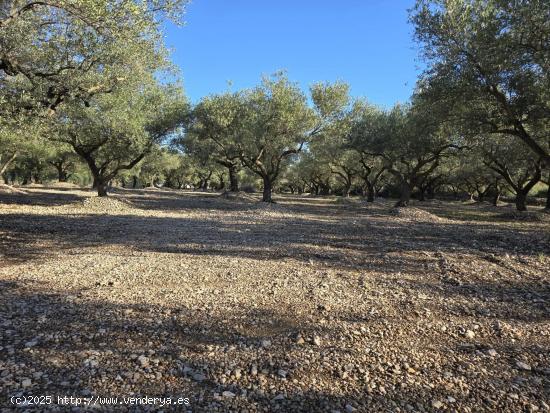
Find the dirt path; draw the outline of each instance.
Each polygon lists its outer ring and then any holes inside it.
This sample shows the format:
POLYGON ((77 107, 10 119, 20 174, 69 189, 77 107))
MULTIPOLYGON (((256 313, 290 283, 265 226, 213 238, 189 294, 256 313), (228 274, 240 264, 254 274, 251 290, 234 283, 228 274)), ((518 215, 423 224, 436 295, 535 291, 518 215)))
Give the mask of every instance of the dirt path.
MULTIPOLYGON (((120 191, 106 201, 90 198, 87 191, 34 189, 0 198, 0 404, 6 412, 16 411, 9 401, 13 395, 187 397, 189 406, 118 406, 116 411, 269 412, 401 412, 452 411, 530 412, 550 410, 550 219, 529 222, 499 219, 499 215, 480 207, 446 203, 427 203, 421 211, 391 214, 389 204, 380 201, 368 206, 358 201, 340 202, 330 198, 285 197, 274 207, 262 207, 252 201, 224 199, 215 194, 156 191, 120 191)), ((92 408, 81 406, 75 411, 114 411, 105 404, 92 408)), ((68 411, 66 406, 49 406, 45 411, 68 411)))

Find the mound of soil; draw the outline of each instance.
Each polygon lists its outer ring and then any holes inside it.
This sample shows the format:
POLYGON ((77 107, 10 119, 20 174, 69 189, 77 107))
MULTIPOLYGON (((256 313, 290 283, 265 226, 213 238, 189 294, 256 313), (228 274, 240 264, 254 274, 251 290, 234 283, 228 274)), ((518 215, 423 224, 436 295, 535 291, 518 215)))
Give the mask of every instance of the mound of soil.
POLYGON ((390 214, 398 218, 410 220, 415 221, 440 222, 446 221, 447 220, 431 213, 418 208, 412 207, 395 207, 390 210, 390 214))
POLYGON ((4 184, 0 184, 0 194, 7 195, 22 194, 26 194, 26 192, 18 188, 4 184))
POLYGON ((291 213, 288 208, 282 205, 275 203, 258 202, 253 205, 251 209, 260 216, 267 217, 280 217, 284 215, 290 215, 291 213))
POLYGON ((240 191, 238 192, 234 192, 224 191, 220 196, 225 199, 230 200, 249 202, 255 202, 258 200, 255 198, 251 195, 245 192, 240 191))
POLYGON ((90 211, 102 213, 114 213, 121 212, 130 211, 134 208, 131 202, 110 196, 112 197, 100 197, 94 196, 87 198, 78 204, 77 205, 78 208, 82 208, 90 211))
POLYGON ((69 182, 55 182, 50 184, 49 183, 48 187, 53 188, 61 188, 80 189, 80 186, 76 184, 69 182))

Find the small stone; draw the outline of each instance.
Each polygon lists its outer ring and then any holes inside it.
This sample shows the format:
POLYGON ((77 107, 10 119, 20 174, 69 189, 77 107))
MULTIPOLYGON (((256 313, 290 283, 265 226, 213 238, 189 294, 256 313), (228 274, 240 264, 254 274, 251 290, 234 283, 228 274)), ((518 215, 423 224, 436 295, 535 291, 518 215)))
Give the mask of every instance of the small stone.
POLYGON ((287 373, 288 372, 283 369, 279 369, 278 372, 277 372, 280 377, 285 378, 286 378, 287 374, 287 373))
POLYGON ((32 384, 32 383, 31 379, 27 379, 29 378, 25 379, 21 381, 21 385, 23 388, 27 388, 31 386, 32 384))
POLYGON ((346 404, 345 407, 346 412, 349 413, 355 412, 357 410, 350 404, 346 404))
POLYGON ((261 346, 264 348, 267 348, 271 346, 271 344, 272 344, 270 340, 262 340, 261 342, 261 346))
POLYGON ((448 396, 447 399, 448 402, 451 403, 455 403, 456 401, 456 399, 454 397, 450 396, 448 396))
POLYGON ((516 361, 516 367, 521 370, 531 370, 531 366, 528 364, 520 361, 516 361))
POLYGON ((235 379, 240 379, 242 376, 241 369, 235 369, 232 374, 235 379))
POLYGON ((314 336, 313 339, 313 344, 317 346, 321 346, 322 342, 320 337, 318 336, 314 336))
POLYGON ((137 358, 139 359, 137 359, 141 366, 141 367, 145 368, 149 366, 149 358, 143 355, 142 355, 137 358))
POLYGON ((437 409, 439 409, 443 407, 444 405, 441 401, 437 400, 433 400, 432 402, 432 406, 437 409))
POLYGON ((227 398, 231 398, 235 397, 235 393, 234 393, 230 391, 223 391, 222 394, 223 397, 227 398))
POLYGON ((275 396, 273 400, 276 401, 281 401, 285 399, 285 396, 282 394, 277 394, 279 395, 275 396))
POLYGON ((256 376, 258 373, 257 365, 256 367, 255 365, 251 367, 250 373, 252 376, 256 376))
POLYGON ((196 382, 201 382, 205 380, 206 379, 205 375, 204 375, 200 373, 196 373, 192 375, 193 380, 198 381, 196 382))
POLYGON ((471 330, 466 330, 465 334, 464 334, 466 338, 471 339, 473 339, 475 337, 475 333, 471 330))
POLYGON ((487 350, 487 354, 491 357, 496 357, 498 354, 496 350, 491 348, 492 349, 487 350))

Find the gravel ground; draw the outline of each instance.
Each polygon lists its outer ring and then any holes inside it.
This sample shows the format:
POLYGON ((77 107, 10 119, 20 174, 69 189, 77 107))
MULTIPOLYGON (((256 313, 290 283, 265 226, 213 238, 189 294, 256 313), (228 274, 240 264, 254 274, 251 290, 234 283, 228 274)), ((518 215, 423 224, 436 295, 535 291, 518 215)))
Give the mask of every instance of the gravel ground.
POLYGON ((24 193, 0 194, 0 412, 18 411, 337 412, 550 412, 550 221, 547 215, 531 213, 538 219, 518 220, 506 208, 439 202, 418 203, 418 208, 396 211, 386 202, 337 201, 333 198, 283 197, 277 205, 263 206, 247 198, 160 190, 138 191, 120 190, 108 199, 90 198, 90 192, 66 188, 27 188, 24 193), (94 406, 59 405, 57 396, 94 397, 188 397, 187 406, 108 404, 102 399, 94 406), (11 397, 54 396, 52 405, 14 407, 11 397))

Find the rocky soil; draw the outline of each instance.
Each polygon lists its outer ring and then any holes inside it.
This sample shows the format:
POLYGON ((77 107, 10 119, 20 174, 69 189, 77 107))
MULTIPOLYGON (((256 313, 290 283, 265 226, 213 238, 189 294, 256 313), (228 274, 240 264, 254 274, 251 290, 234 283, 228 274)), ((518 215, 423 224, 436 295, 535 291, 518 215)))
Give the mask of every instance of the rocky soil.
POLYGON ((532 221, 506 217, 510 209, 442 202, 419 203, 409 211, 395 211, 384 200, 369 204, 356 200, 341 203, 332 198, 284 197, 273 207, 212 194, 169 191, 120 191, 106 200, 93 198, 89 192, 68 188, 27 188, 25 193, 0 193, 0 412, 31 411, 336 412, 550 412, 550 221, 543 217, 532 221), (188 406, 129 405, 60 406, 56 396, 97 397, 188 397, 188 406), (52 405, 17 407, 10 402, 12 396, 54 396, 52 405))

